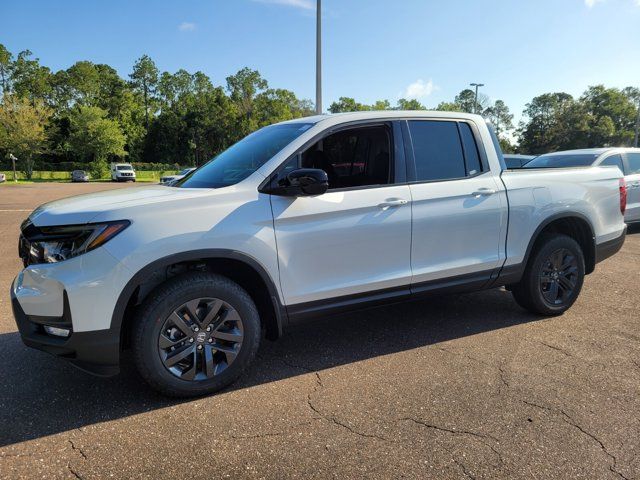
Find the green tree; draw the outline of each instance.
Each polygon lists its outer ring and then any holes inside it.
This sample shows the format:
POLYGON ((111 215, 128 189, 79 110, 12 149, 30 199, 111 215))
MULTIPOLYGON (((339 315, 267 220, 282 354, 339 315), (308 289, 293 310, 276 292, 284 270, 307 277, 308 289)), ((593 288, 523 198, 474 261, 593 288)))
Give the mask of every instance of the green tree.
POLYGON ((461 107, 458 103, 454 102, 441 102, 435 109, 437 111, 463 112, 461 107))
POLYGON ((26 97, 33 101, 40 100, 49 100, 52 91, 51 80, 52 75, 49 68, 40 65, 39 59, 35 58, 31 58, 33 54, 28 49, 19 53, 11 68, 11 77, 12 91, 20 97, 26 97))
POLYGON ((463 89, 455 98, 454 103, 457 104, 462 112, 473 113, 477 112, 477 105, 475 99, 475 92, 470 89, 463 89))
POLYGON ((634 128, 634 135, 633 146, 638 148, 640 140, 640 88, 632 87, 626 87, 623 91, 624 95, 633 103, 636 105, 636 118, 634 128))
POLYGON ((268 82, 261 76, 259 72, 245 67, 233 75, 226 78, 227 88, 233 105, 236 111, 236 119, 234 131, 235 136, 243 137, 255 130, 258 126, 258 122, 254 115, 254 102, 257 95, 268 88, 268 82))
POLYGON ((13 61, 13 57, 11 53, 6 48, 3 44, 0 44, 0 83, 1 93, 10 92, 10 81, 12 69, 13 61))
POLYGON ((356 102, 354 98, 348 97, 340 97, 338 101, 334 102, 330 105, 328 110, 332 113, 339 113, 350 112, 365 111, 372 110, 370 106, 356 102))
POLYGON ((137 60, 130 75, 132 85, 136 91, 140 93, 143 99, 145 114, 145 126, 148 130, 149 124, 149 114, 155 112, 153 107, 158 80, 158 70, 152 59, 148 55, 144 55, 137 60))
POLYGON ((389 101, 385 99, 386 100, 379 100, 375 102, 375 103, 371 105, 371 110, 377 111, 392 110, 392 109, 391 105, 389 101))
POLYGON ((91 174, 96 178, 102 178, 106 175, 108 168, 107 162, 110 157, 123 157, 126 153, 125 148, 125 138, 117 121, 107 118, 107 112, 99 107, 79 106, 71 113, 71 130, 69 138, 69 146, 78 158, 89 162, 91 174))
POLYGON ((580 103, 567 93, 548 93, 535 97, 531 102, 527 104, 523 113, 524 117, 518 129, 519 145, 519 151, 532 154, 539 154, 574 148, 584 148, 589 146, 588 138, 589 116, 580 103))
POLYGON ((18 158, 21 163, 23 172, 29 180, 32 176, 36 158, 46 150, 47 144, 46 126, 51 116, 51 111, 42 100, 36 100, 32 102, 28 99, 5 93, 0 106, 0 148, 18 158))
POLYGON ((623 146, 632 145, 636 118, 636 109, 632 100, 622 91, 616 88, 607 88, 602 85, 595 85, 588 88, 580 98, 580 102, 588 116, 588 124, 589 128, 588 141, 590 146, 623 146))
POLYGON ((397 110, 426 110, 426 107, 417 100, 413 99, 408 100, 402 98, 397 101, 397 110))
POLYGON ((493 105, 486 108, 483 113, 484 117, 489 119, 495 128, 497 136, 501 139, 501 133, 509 131, 513 129, 513 114, 511 114, 507 105, 501 100, 496 100, 493 105))

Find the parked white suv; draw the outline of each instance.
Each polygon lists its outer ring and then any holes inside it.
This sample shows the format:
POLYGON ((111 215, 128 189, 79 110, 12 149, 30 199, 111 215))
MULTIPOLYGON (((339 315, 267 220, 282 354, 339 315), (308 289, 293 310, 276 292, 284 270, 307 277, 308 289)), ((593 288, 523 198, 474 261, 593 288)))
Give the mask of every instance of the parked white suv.
POLYGON ((112 163, 110 168, 111 172, 111 179, 118 182, 125 181, 136 181, 136 174, 131 164, 121 163, 112 163))
POLYGON ((11 288, 14 315, 25 344, 58 355, 91 372, 108 375, 118 372, 121 349, 131 347, 140 374, 155 388, 168 395, 187 396, 213 392, 233 382, 254 359, 262 334, 277 339, 284 327, 299 320, 433 294, 485 289, 506 285, 524 308, 541 315, 560 315, 576 301, 585 275, 593 271, 596 263, 620 250, 627 230, 623 220, 625 186, 617 167, 507 171, 495 135, 480 116, 445 112, 368 112, 306 118, 273 125, 254 132, 172 187, 154 186, 84 195, 45 204, 34 211, 22 225, 19 250, 25 265, 11 288))

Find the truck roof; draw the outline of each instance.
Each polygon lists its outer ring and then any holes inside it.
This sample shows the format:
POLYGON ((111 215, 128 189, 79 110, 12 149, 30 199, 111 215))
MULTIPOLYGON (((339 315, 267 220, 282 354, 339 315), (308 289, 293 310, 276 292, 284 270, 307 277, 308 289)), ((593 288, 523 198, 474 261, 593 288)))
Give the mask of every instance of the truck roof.
POLYGON ((373 111, 351 112, 310 116, 287 121, 281 123, 317 123, 338 124, 350 121, 356 121, 378 119, 407 118, 442 118, 446 119, 451 118, 473 120, 483 122, 486 120, 480 115, 459 112, 431 111, 422 111, 385 110, 383 111, 373 111))

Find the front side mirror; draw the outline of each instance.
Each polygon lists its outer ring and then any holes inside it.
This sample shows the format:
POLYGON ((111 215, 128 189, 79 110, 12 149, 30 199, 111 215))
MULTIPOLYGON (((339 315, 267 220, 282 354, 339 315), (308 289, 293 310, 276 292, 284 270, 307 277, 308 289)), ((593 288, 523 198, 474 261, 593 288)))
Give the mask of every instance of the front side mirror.
POLYGON ((289 173, 286 178, 288 183, 289 190, 296 195, 320 195, 325 193, 328 189, 328 177, 326 172, 320 169, 304 168, 297 169, 289 173))

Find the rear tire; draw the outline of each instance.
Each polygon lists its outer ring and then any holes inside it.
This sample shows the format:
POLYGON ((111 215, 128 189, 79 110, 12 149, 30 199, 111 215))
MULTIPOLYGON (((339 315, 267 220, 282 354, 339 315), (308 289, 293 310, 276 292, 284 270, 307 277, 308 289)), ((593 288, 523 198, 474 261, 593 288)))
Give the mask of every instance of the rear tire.
POLYGON ((517 303, 522 307, 534 313, 549 316, 560 315, 572 306, 578 297, 584 281, 585 271, 584 255, 580 246, 574 239, 568 236, 559 234, 550 234, 541 237, 536 245, 520 282, 512 287, 512 293, 517 303))
POLYGON ((235 381, 253 361, 259 347, 261 332, 259 314, 253 301, 246 291, 226 277, 208 273, 188 273, 171 279, 156 289, 144 302, 134 322, 132 346, 136 365, 141 376, 151 387, 166 395, 176 397, 190 397, 208 394, 218 391, 235 381))

